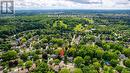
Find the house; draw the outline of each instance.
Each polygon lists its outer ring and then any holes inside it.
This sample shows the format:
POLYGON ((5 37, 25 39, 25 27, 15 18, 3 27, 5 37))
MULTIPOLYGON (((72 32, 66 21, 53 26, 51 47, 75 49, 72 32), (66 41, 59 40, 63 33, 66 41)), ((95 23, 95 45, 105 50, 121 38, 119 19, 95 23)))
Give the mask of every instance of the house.
POLYGON ((59 64, 60 69, 61 68, 64 68, 65 66, 64 61, 61 61, 59 64))
POLYGON ((21 41, 20 37, 19 39, 16 39, 16 43, 19 44, 21 44, 20 39, 21 41))
POLYGON ((52 54, 50 57, 54 59, 55 59, 59 56, 58 55, 52 54))
POLYGON ((110 62, 105 62, 106 65, 109 66, 111 65, 110 62))
POLYGON ((73 62, 73 57, 67 57, 67 58, 69 62, 73 62))
POLYGON ((30 67, 32 68, 29 68, 30 71, 34 70, 36 68, 36 64, 34 64, 30 67))
POLYGON ((120 54, 119 57, 121 59, 125 59, 127 57, 123 54, 120 54))
POLYGON ((60 66, 59 65, 55 65, 53 68, 54 71, 57 72, 60 70, 60 66))

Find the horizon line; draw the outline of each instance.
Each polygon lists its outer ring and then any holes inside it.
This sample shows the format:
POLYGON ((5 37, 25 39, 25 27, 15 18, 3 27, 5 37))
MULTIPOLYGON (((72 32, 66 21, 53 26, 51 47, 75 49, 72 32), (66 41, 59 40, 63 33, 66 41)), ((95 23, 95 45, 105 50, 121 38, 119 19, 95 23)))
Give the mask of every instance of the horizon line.
POLYGON ((36 10, 34 11, 41 10, 130 10, 130 9, 15 9, 15 11, 24 10, 24 11, 27 10, 36 10))

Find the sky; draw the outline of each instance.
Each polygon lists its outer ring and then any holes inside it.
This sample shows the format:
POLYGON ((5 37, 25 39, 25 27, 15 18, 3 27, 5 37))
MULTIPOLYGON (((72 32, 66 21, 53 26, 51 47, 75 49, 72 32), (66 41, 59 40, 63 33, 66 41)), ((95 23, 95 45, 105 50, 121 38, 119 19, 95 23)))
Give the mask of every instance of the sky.
POLYGON ((23 11, 23 9, 26 10, 31 10, 46 9, 119 9, 117 10, 124 9, 130 9, 130 0, 14 0, 15 4, 15 9, 18 10, 22 9, 23 11))

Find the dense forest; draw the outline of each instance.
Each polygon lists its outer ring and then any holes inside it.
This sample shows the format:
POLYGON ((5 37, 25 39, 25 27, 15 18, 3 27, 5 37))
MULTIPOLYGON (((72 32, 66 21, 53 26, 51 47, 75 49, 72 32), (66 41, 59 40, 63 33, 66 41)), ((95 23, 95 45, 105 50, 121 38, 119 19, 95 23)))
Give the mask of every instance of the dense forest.
POLYGON ((4 17, 0 18, 0 72, 7 73, 41 73, 130 73, 130 18, 121 14, 113 15, 114 14, 91 15, 89 15, 93 17, 48 17, 48 15, 42 14, 38 14, 40 15, 22 16, 8 17, 4 17))

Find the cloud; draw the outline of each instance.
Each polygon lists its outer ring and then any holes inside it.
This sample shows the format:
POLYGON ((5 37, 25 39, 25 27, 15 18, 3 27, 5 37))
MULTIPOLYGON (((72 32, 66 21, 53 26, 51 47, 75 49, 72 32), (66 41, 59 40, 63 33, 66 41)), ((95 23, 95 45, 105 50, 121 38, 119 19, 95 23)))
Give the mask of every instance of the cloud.
POLYGON ((125 5, 129 4, 130 6, 130 0, 119 0, 121 1, 117 1, 116 4, 118 5, 122 4, 125 5))
POLYGON ((16 9, 130 9, 130 0, 15 0, 15 5, 16 9))
POLYGON ((69 0, 72 1, 84 4, 98 4, 102 3, 102 0, 69 0))

